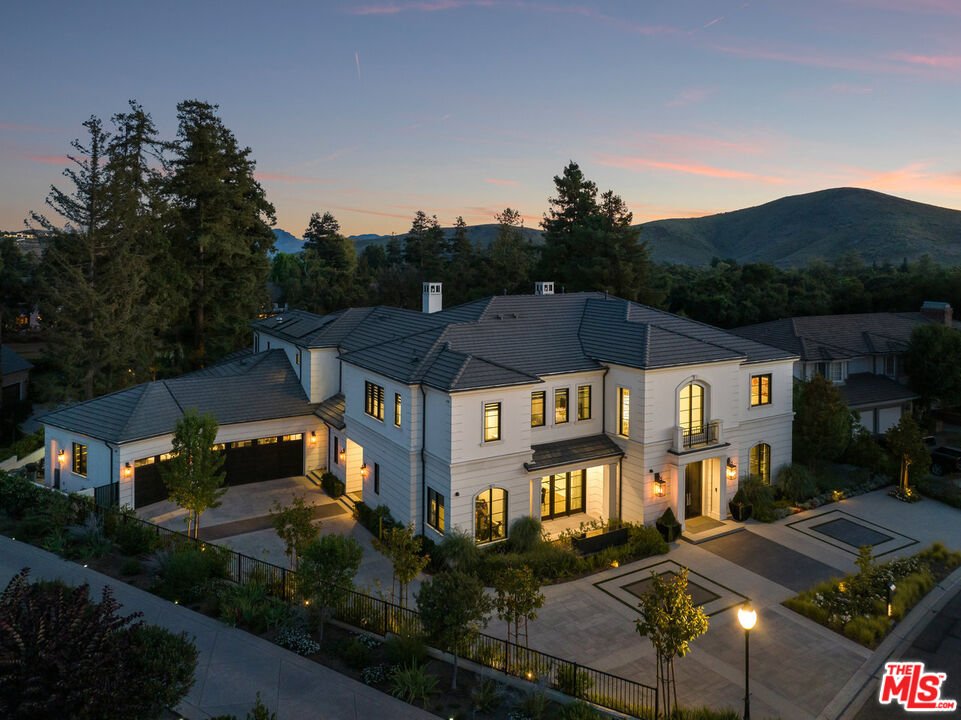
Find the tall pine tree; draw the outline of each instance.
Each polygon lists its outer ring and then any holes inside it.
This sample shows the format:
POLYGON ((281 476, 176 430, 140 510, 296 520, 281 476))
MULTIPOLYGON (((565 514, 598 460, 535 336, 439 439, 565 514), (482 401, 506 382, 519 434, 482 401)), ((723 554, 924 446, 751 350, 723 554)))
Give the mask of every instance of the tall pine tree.
POLYGON ((185 306, 179 325, 178 340, 186 350, 188 367, 200 367, 245 344, 249 334, 248 322, 268 303, 266 282, 269 270, 267 253, 273 247, 274 237, 270 227, 275 222, 274 209, 267 199, 263 189, 253 176, 255 164, 249 147, 240 148, 235 137, 216 114, 218 107, 195 99, 178 103, 179 126, 167 186, 173 206, 173 220, 170 230, 173 270, 181 280, 185 306))
POLYGON ((314 312, 325 313, 348 307, 358 295, 356 288, 357 256, 353 242, 339 233, 340 225, 331 213, 326 212, 322 215, 314 213, 304 234, 305 243, 303 253, 305 272, 304 307, 314 312))

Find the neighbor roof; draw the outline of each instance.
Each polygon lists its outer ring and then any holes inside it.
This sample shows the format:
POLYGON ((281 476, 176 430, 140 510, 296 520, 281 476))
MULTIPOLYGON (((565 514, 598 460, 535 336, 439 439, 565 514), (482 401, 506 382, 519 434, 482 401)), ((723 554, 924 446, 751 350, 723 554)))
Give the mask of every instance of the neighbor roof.
POLYGON ((7 345, 2 345, 0 348, 0 374, 7 375, 29 370, 35 366, 7 345))
POLYGON ((225 425, 312 414, 317 406, 309 402, 297 376, 292 369, 284 351, 277 349, 242 357, 172 379, 145 383, 67 407, 44 416, 39 420, 44 424, 81 433, 108 442, 123 443, 173 432, 185 409, 195 408, 201 413, 210 412, 220 425, 225 425))
POLYGON ((794 359, 796 355, 683 317, 599 293, 577 293, 553 295, 494 296, 431 314, 384 307, 354 309, 323 316, 297 311, 253 323, 256 330, 307 347, 338 347, 344 361, 407 384, 422 383, 448 392, 541 382, 544 375, 601 369, 605 362, 646 369, 724 361, 758 362, 794 359))
POLYGON ((844 384, 839 387, 842 398, 848 407, 873 406, 889 403, 904 402, 918 398, 919 395, 903 385, 885 376, 871 373, 856 373, 848 376, 844 384))
POLYGON ((872 355, 906 352, 912 332, 917 326, 937 321, 918 312, 890 313, 874 313, 812 316, 788 318, 732 329, 731 332, 742 337, 766 343, 796 354, 804 361, 817 361, 840 360, 872 355))

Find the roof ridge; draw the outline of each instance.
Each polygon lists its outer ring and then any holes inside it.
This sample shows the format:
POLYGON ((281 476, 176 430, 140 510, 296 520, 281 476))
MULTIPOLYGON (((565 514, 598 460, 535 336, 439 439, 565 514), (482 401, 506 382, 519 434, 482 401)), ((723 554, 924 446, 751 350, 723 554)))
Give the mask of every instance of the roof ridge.
POLYGON ((398 342, 412 338, 434 331, 441 330, 442 336, 448 327, 444 325, 438 325, 405 335, 398 336, 385 341, 383 340, 345 352, 341 353, 340 357, 346 357, 352 354, 361 352, 375 347, 388 345, 393 343, 398 342))
POLYGON ((160 381, 164 388, 167 392, 180 411, 182 415, 185 414, 184 408, 179 401, 170 388, 167 384, 167 380, 160 381))
POLYGON ((72 410, 79 407, 96 401, 100 401, 106 398, 132 391, 142 386, 148 386, 156 381, 145 381, 135 385, 113 391, 109 393, 73 403, 62 408, 59 408, 43 415, 37 416, 38 421, 42 419, 59 413, 68 410, 72 410))
POLYGON ((137 413, 146 396, 149 388, 155 383, 151 382, 144 385, 146 385, 137 400, 134 406, 128 416, 119 434, 120 438, 124 436, 132 420, 137 413))

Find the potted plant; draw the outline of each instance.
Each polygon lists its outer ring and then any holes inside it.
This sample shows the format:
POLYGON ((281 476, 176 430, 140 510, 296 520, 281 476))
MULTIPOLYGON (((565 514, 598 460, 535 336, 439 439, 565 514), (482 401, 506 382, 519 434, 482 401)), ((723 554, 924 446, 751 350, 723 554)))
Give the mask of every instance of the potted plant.
POLYGON ((748 519, 751 515, 753 509, 751 503, 747 502, 743 488, 739 488, 729 503, 729 509, 732 516, 737 522, 742 522, 748 519))
POLYGON ((681 533, 681 527, 670 507, 669 506, 655 523, 658 530, 667 542, 671 542, 677 539, 681 533))

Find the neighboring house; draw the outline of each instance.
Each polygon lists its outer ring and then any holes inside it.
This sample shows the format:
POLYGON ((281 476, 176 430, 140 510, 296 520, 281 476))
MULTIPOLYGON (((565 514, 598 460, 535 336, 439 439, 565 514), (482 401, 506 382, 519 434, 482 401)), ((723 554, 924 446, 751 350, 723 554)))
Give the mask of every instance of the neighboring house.
POLYGON ((0 392, 2 392, 2 402, 3 406, 9 407, 27 399, 29 388, 29 376, 33 366, 30 362, 6 345, 2 345, 0 349, 0 392))
POLYGON ((794 376, 799 380, 809 380, 817 373, 837 384, 845 403, 860 414, 862 426, 873 433, 882 434, 897 423, 903 413, 910 411, 912 402, 919 396, 907 386, 904 359, 913 330, 920 325, 933 322, 961 329, 961 324, 954 321, 951 305, 941 302, 925 302, 919 312, 831 315, 788 318, 734 329, 730 332, 746 338, 778 347, 800 356, 794 368, 794 376))
MULTIPOLYGON (((547 521, 577 516, 651 523, 669 506, 682 522, 701 515, 723 520, 740 475, 755 474, 769 481, 777 467, 791 462, 792 368, 798 355, 671 314, 599 293, 552 294, 551 283, 539 283, 536 295, 490 297, 442 311, 440 283, 424 283, 424 313, 388 307, 352 308, 322 316, 295 310, 254 322, 253 355, 236 363, 252 365, 268 355, 272 376, 283 377, 289 425, 268 435, 299 432, 308 440, 298 472, 326 467, 345 481, 348 493, 372 506, 386 505, 396 519, 436 539, 455 528, 468 532, 480 543, 503 539, 512 521, 529 514, 547 521)), ((79 442, 90 459, 97 440, 102 482, 120 482, 121 503, 137 504, 143 457, 157 464, 170 449, 170 434, 182 408, 194 406, 214 412, 222 426, 218 441, 262 437, 269 433, 251 430, 273 422, 275 398, 261 397, 256 366, 224 382, 225 365, 176 379, 139 386, 48 415, 48 468, 63 449, 64 478, 81 481, 69 470, 79 442), (222 405, 239 408, 232 417, 222 405), (161 401, 164 413, 150 409, 161 401)), ((261 469, 247 472, 262 479, 278 474, 258 460, 261 469)))

